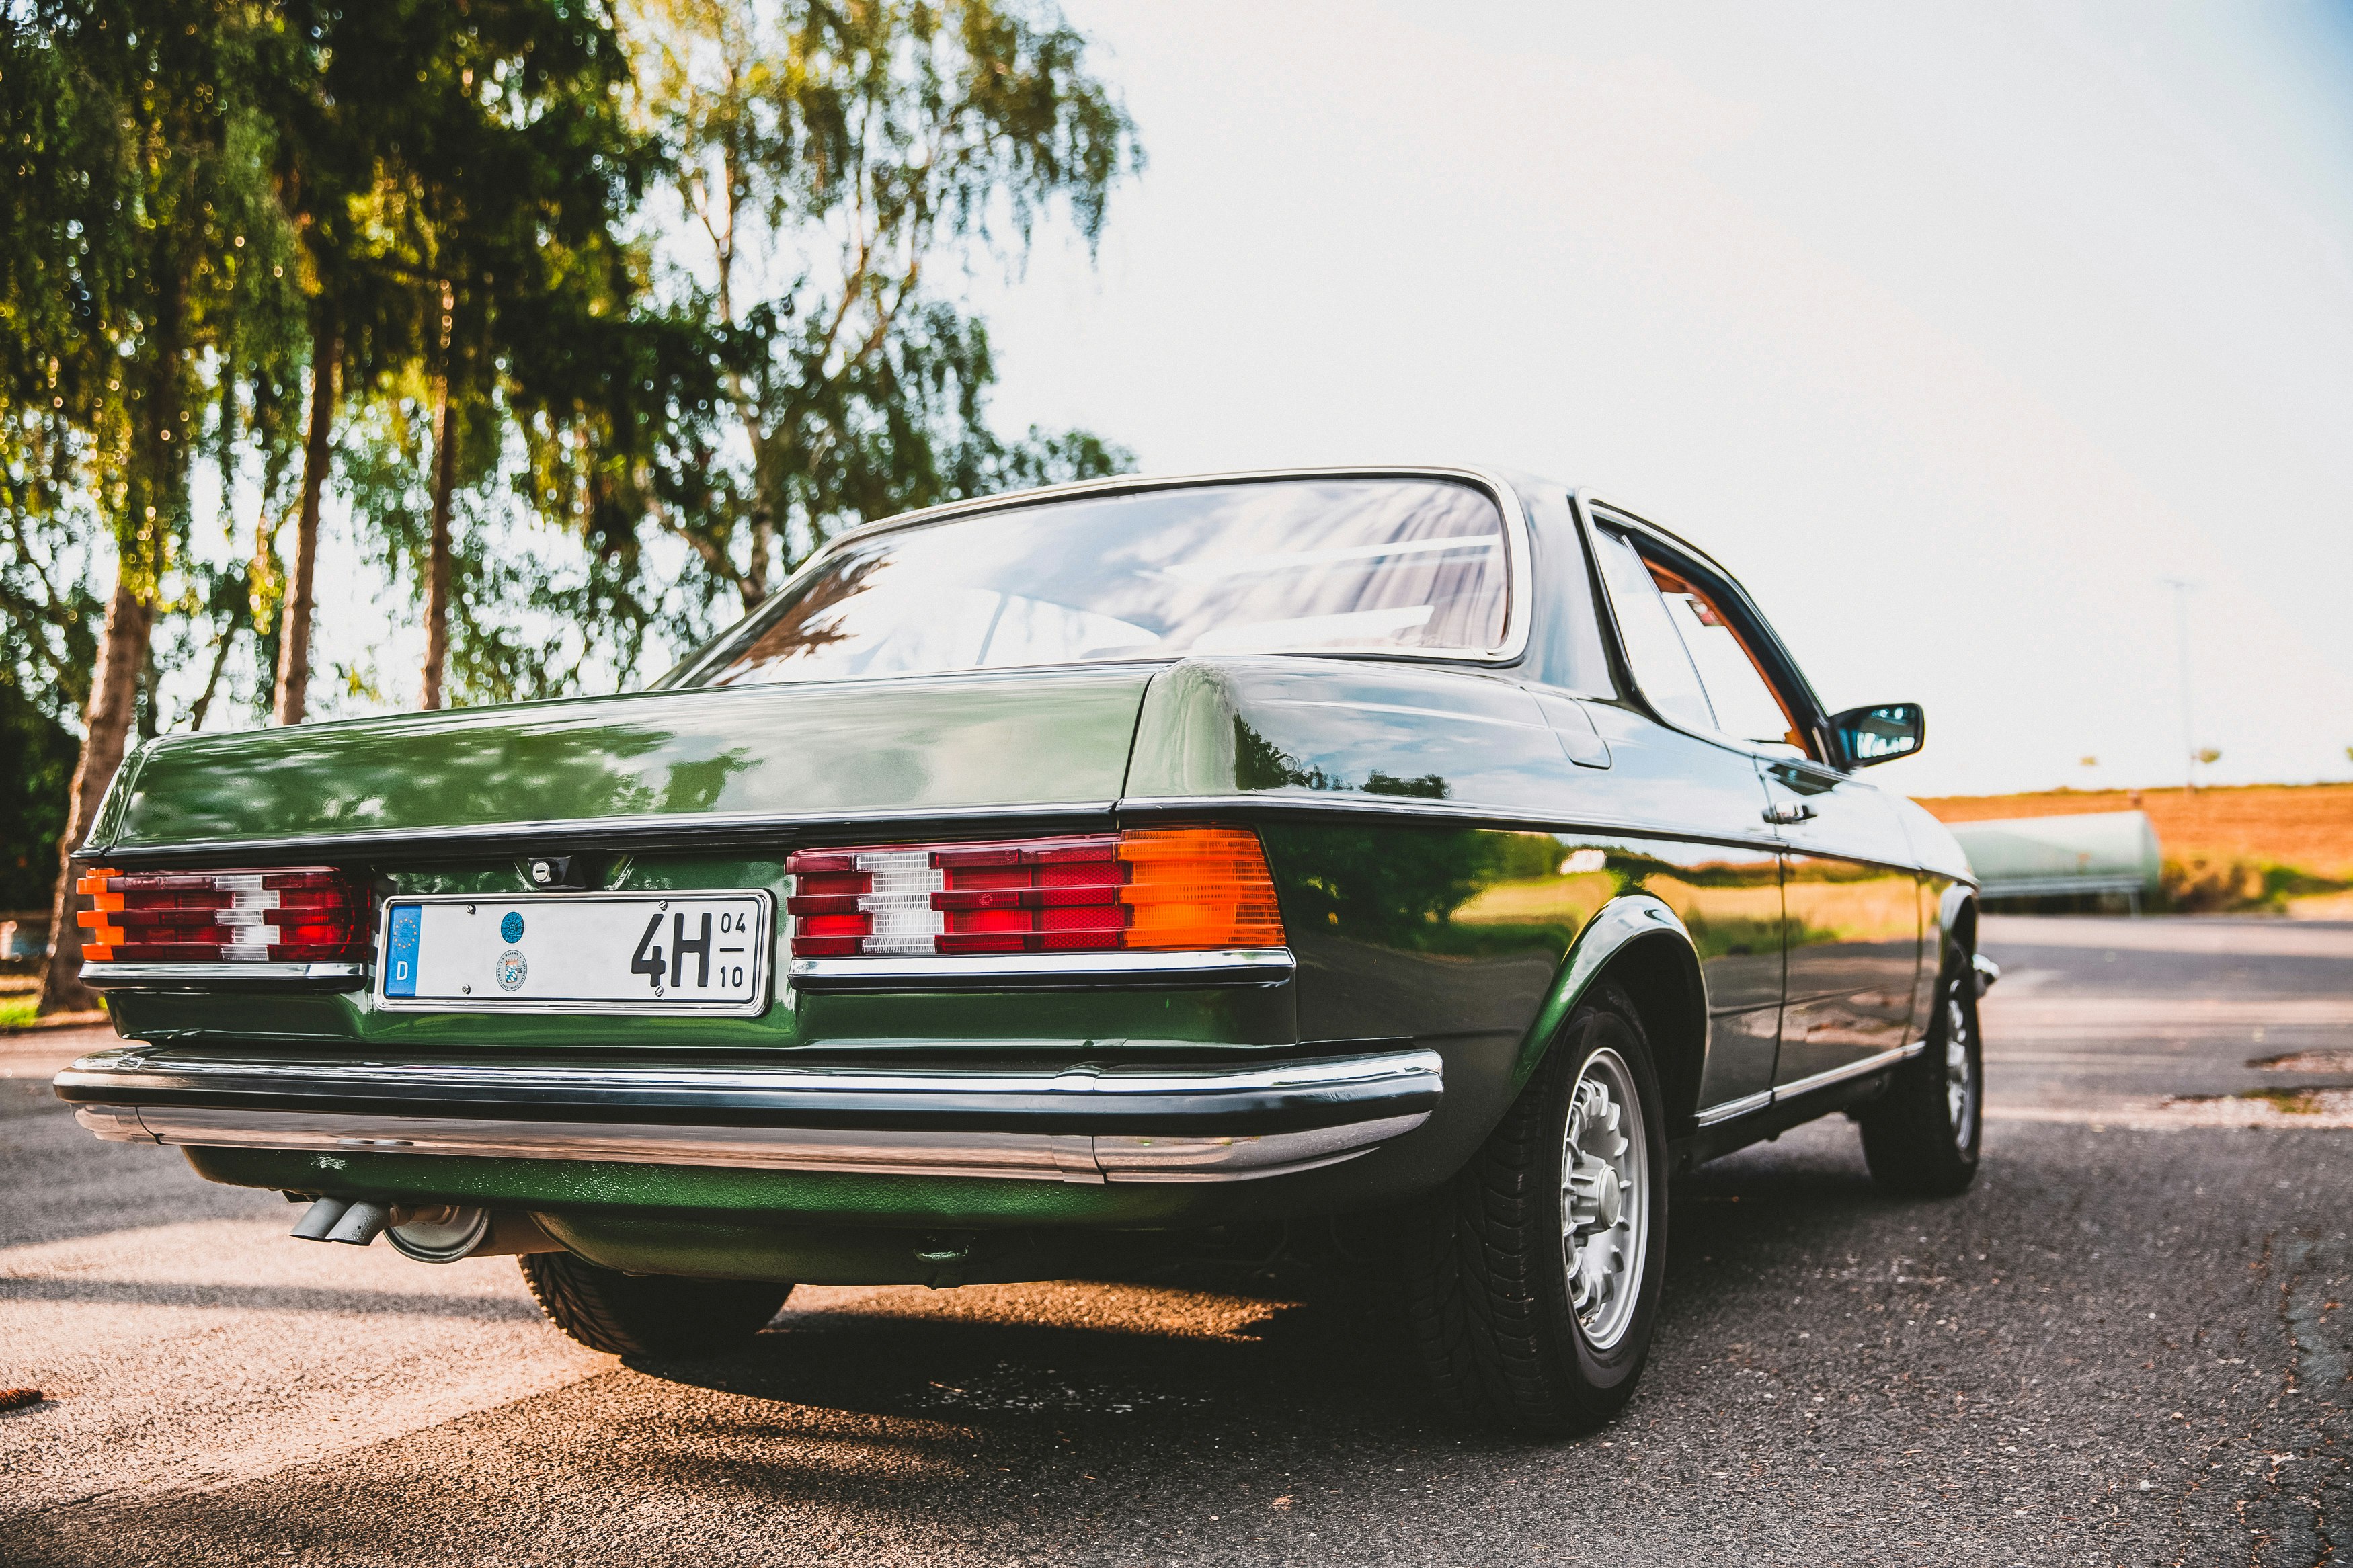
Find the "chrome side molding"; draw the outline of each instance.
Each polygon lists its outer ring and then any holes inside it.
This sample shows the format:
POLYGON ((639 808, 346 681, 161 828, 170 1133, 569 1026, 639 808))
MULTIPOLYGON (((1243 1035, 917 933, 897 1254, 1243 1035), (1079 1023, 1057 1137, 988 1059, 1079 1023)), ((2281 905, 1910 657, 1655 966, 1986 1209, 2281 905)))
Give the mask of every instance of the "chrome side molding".
POLYGON ((1717 1125, 1810 1092, 1889 1068, 1918 1055, 1927 1047, 1926 1038, 1854 1060, 1788 1083, 1703 1109, 1694 1118, 1695 1125, 1703 1128, 1717 1125))

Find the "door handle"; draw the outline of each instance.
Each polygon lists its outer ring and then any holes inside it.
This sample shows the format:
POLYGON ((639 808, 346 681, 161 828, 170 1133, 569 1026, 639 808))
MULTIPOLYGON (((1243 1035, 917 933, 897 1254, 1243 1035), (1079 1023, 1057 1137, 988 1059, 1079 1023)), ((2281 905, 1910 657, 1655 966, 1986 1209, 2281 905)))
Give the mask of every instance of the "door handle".
POLYGON ((1812 819, 1817 815, 1813 806, 1801 801, 1773 804, 1765 808, 1762 815, 1767 822, 1777 825, 1790 825, 1812 819))

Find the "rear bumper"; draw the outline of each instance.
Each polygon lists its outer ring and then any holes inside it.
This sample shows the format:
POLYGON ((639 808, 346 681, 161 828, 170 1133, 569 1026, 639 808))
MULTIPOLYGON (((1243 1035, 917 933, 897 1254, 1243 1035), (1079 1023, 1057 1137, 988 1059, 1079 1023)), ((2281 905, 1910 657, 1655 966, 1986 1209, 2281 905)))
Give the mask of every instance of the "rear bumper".
POLYGON ((1057 1069, 987 1070, 457 1059, 376 1062, 137 1047, 81 1058, 55 1080, 84 1126, 108 1140, 253 1149, 453 1155, 911 1175, 979 1176, 1078 1183, 1240 1181, 1303 1171, 1354 1158, 1421 1125, 1443 1095, 1442 1059, 1428 1049, 1229 1068, 1067 1066, 1057 1069))

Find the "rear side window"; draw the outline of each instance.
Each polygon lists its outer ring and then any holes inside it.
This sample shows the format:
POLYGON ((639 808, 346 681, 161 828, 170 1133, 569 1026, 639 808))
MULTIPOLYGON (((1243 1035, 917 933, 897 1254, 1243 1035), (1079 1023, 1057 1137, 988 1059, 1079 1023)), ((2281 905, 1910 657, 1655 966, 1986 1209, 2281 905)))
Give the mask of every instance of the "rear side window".
POLYGON ((1682 725, 1704 729, 1767 753, 1801 757, 1809 754, 1795 720, 1757 662, 1726 609, 1670 563, 1643 554, 1625 536, 1605 532, 1614 573, 1610 585, 1638 679, 1662 715, 1682 725), (1654 665, 1670 697, 1663 700, 1652 689, 1648 669, 1654 665), (1626 628, 1629 606, 1642 630, 1626 628))
POLYGON ((1717 733, 1720 728, 1688 648, 1646 563, 1623 535, 1606 530, 1599 532, 1598 554, 1631 670, 1643 695, 1662 716, 1684 728, 1717 733))
POLYGON ((1715 715, 1717 731, 1757 749, 1804 755, 1794 723, 1723 610, 1704 592, 1665 568, 1653 564, 1651 570, 1672 621, 1685 642, 1715 715))

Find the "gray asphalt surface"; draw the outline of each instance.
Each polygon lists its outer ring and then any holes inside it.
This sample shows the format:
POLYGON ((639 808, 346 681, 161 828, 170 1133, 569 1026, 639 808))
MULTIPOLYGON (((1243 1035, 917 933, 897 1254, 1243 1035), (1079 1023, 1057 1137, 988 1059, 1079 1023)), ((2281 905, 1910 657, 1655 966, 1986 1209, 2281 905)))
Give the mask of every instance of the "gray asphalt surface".
POLYGON ((1147 1281, 990 1288, 805 1291, 752 1352, 722 1363, 618 1365, 538 1325, 507 1259, 430 1268, 389 1255, 284 1242, 285 1204, 200 1183, 170 1152, 97 1144, 48 1100, 40 1077, 66 1042, 0 1041, 12 1068, 0 1140, 0 1384, 37 1383, 57 1397, 0 1418, 0 1563, 2308 1563, 2353 1560, 2353 1130, 2237 1096, 2250 1089, 2353 1088, 2353 928, 2203 922, 1989 921, 1985 944, 2010 971, 1986 1008, 1993 1109, 1979 1185, 1948 1203, 1887 1200, 1869 1186, 1851 1126, 1823 1122, 1716 1163, 1677 1187, 1663 1323, 1642 1392, 1617 1425, 1577 1442, 1525 1445, 1436 1422, 1417 1398, 1383 1287, 1344 1265, 1199 1265, 1147 1281))

